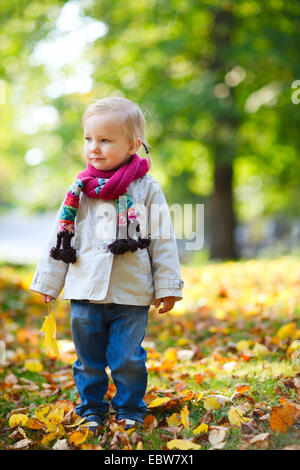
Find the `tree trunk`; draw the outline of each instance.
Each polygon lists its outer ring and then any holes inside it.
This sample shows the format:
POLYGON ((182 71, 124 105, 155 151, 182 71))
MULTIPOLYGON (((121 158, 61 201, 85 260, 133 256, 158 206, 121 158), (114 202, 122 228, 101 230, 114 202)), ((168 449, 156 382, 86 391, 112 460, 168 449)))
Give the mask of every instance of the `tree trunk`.
POLYGON ((226 165, 215 165, 214 179, 215 187, 214 192, 211 198, 210 217, 211 237, 210 258, 232 259, 236 259, 237 257, 234 240, 235 218, 233 210, 232 176, 233 172, 231 163, 227 163, 226 165))
MULTIPOLYGON (((214 130, 211 134, 211 144, 214 154, 214 192, 211 198, 210 218, 211 222, 210 227, 211 239, 210 258, 231 259, 237 258, 234 236, 235 222, 233 203, 232 178, 233 171, 232 163, 236 154, 236 144, 235 139, 236 131, 239 125, 239 120, 235 112, 233 104, 234 100, 233 90, 230 88, 230 95, 227 107, 220 107, 217 100, 216 112, 214 116, 215 126, 214 130)), ((231 36, 234 30, 234 17, 231 9, 221 9, 215 10, 214 27, 212 33, 212 41, 215 46, 215 55, 210 65, 209 69, 216 76, 216 81, 222 82, 228 67, 228 52, 231 42, 231 36)))

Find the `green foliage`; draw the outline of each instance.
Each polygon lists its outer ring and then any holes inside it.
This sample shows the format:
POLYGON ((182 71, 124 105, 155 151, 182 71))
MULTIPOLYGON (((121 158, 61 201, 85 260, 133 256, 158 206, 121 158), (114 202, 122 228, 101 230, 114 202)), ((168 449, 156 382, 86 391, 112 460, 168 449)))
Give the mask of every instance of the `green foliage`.
MULTIPOLYGON (((42 2, 24 0, 20 2, 2 1, 0 11, 2 61, 0 69, 0 77, 5 85, 5 103, 0 106, 0 154, 0 207, 23 205, 32 210, 56 209, 67 187, 83 166, 81 116, 90 101, 112 94, 120 94, 138 102, 145 113, 148 124, 147 140, 150 144, 154 163, 152 174, 162 182, 170 203, 204 201, 213 192, 213 170, 215 165, 233 161, 236 210, 239 218, 246 221, 262 214, 280 213, 290 207, 289 215, 298 214, 299 210, 292 202, 299 194, 298 176, 300 172, 298 135, 299 121, 299 107, 291 101, 291 83, 300 77, 298 54, 300 10, 298 1, 282 2, 278 0, 207 1, 163 0, 159 2, 130 0, 114 2, 104 0, 81 4, 81 16, 108 24, 108 33, 89 44, 82 57, 93 64, 93 89, 87 93, 70 93, 51 98, 44 91, 54 80, 46 64, 32 65, 31 55, 36 45, 55 33, 58 37, 64 33, 56 31, 56 21, 66 0, 49 0, 42 2), (15 124, 31 113, 30 106, 50 106, 58 111, 58 119, 53 126, 40 125, 36 132, 24 134, 15 124), (35 146, 43 150, 45 159, 37 165, 28 165, 24 159, 26 152, 35 146), (253 197, 239 197, 244 186, 256 182, 259 187, 253 197)), ((57 77, 71 77, 76 65, 71 64, 57 69, 57 77)))

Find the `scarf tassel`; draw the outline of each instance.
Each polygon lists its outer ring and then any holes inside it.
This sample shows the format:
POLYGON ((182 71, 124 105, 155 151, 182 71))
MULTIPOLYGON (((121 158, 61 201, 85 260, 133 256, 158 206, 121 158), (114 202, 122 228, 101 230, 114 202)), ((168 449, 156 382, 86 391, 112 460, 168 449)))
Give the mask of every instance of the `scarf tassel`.
POLYGON ((62 231, 57 234, 57 242, 56 247, 51 248, 50 255, 53 259, 57 260, 61 260, 66 263, 76 263, 76 251, 71 245, 71 239, 75 234, 68 231, 62 231), (62 250, 60 247, 62 242, 62 250))
MULTIPOLYGON (((143 249, 149 246, 151 242, 151 238, 143 239, 140 236, 137 241, 128 236, 128 239, 118 239, 111 243, 108 247, 109 251, 116 255, 123 254, 128 251, 135 252, 138 248, 143 249)), ((140 226, 137 220, 131 219, 131 223, 136 226, 136 232, 140 232, 140 226)), ((128 223, 128 218, 126 222, 128 223)), ((128 229, 128 224, 126 228, 128 229)), ((128 230, 127 232, 128 235, 128 230)))
POLYGON ((114 254, 123 254, 128 251, 135 252, 138 248, 142 249, 146 248, 150 245, 151 241, 151 239, 150 238, 146 239, 141 239, 140 237, 138 241, 137 241, 130 238, 128 240, 126 239, 118 239, 113 242, 109 245, 108 246, 109 251, 113 253, 114 254))

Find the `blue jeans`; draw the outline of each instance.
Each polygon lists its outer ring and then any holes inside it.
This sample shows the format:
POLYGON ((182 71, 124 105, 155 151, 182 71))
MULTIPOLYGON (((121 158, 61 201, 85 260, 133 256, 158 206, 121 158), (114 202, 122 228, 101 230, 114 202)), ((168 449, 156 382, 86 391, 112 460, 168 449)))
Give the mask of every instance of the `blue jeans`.
POLYGON ((109 402, 103 400, 108 388, 109 379, 105 369, 108 365, 116 388, 116 393, 112 400, 112 405, 117 413, 117 419, 121 420, 128 417, 142 423, 148 407, 143 400, 147 386, 146 352, 141 345, 145 335, 145 328, 147 324, 149 306, 143 306, 121 305, 112 303, 108 304, 93 304, 86 300, 71 300, 71 327, 77 358, 73 366, 73 375, 82 403, 76 407, 76 413, 83 417, 91 413, 105 415, 109 410, 109 402))

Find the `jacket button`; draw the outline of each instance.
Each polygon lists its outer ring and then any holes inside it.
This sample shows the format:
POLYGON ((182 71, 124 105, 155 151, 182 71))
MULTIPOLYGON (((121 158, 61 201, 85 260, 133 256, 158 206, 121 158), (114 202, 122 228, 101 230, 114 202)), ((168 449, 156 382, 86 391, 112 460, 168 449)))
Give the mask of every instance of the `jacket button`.
POLYGON ((112 215, 107 211, 104 212, 104 217, 107 222, 110 222, 112 219, 112 215))

